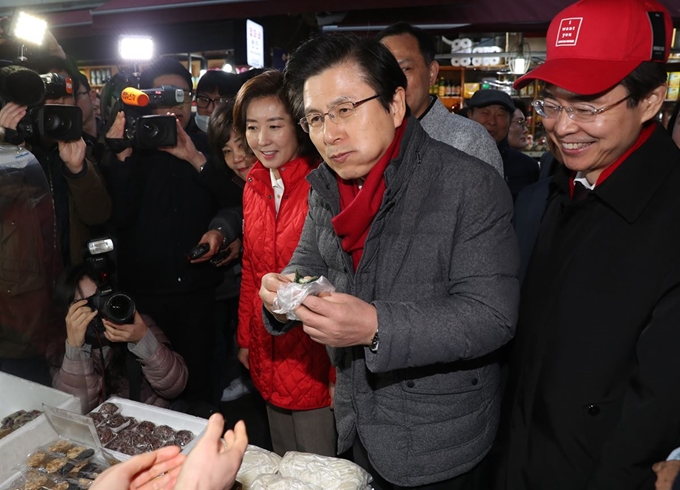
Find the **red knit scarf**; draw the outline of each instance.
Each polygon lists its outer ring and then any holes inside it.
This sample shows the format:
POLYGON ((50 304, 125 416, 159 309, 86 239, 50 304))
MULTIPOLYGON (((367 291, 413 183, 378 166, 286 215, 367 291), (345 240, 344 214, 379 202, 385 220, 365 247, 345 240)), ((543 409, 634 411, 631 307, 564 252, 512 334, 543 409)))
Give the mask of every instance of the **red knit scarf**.
POLYGON ((340 237, 343 250, 352 256, 355 272, 362 256, 365 241, 372 222, 380 207, 386 187, 384 177, 384 172, 391 160, 398 156, 401 141, 407 121, 405 118, 403 122, 397 129, 393 141, 384 154, 377 163, 370 171, 361 189, 356 180, 344 180, 336 175, 340 197, 340 213, 331 220, 333 226, 338 237, 340 237))

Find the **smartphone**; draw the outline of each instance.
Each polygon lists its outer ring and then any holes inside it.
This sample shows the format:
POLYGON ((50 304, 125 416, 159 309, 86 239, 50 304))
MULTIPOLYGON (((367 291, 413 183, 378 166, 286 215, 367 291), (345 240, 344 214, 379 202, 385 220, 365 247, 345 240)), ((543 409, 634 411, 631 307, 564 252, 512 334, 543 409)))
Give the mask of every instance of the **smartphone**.
POLYGON ((191 261, 199 258, 205 255, 210 249, 210 245, 207 243, 201 243, 195 247, 190 250, 187 254, 187 259, 191 261))

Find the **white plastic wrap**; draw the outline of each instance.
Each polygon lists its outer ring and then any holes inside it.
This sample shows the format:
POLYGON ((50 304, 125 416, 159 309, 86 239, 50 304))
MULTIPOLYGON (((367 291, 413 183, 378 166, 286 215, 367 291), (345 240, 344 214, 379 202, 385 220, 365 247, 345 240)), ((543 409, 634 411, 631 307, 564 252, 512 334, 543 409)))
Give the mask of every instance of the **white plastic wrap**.
POLYGON ((322 276, 315 280, 303 284, 296 282, 287 283, 280 286, 277 292, 277 296, 273 303, 274 313, 279 314, 285 314, 289 320, 299 320, 293 310, 302 304, 305 298, 310 295, 318 295, 322 293, 331 293, 335 291, 333 284, 326 277, 322 276))
POLYGON ((323 490, 327 487, 322 487, 291 477, 286 477, 276 474, 263 474, 255 479, 249 489, 252 490, 323 490))
POLYGON ((244 490, 255 488, 251 486, 258 476, 265 474, 270 474, 277 473, 279 464, 282 458, 275 453, 253 445, 248 445, 243 461, 235 479, 242 484, 244 490))
POLYGON ((322 456, 314 454, 289 451, 279 463, 279 473, 284 476, 293 477, 321 487, 326 490, 363 490, 370 489, 370 482, 373 478, 364 469, 352 462, 342 459, 322 456))

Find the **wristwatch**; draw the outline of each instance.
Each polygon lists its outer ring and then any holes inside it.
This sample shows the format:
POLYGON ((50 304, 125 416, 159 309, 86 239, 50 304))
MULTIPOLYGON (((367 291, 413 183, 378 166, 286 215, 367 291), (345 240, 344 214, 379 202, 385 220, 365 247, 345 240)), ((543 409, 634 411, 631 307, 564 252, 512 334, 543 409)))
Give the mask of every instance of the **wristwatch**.
POLYGON ((369 347, 369 350, 374 353, 378 353, 377 352, 379 345, 379 332, 377 328, 376 331, 372 339, 371 343, 369 347))

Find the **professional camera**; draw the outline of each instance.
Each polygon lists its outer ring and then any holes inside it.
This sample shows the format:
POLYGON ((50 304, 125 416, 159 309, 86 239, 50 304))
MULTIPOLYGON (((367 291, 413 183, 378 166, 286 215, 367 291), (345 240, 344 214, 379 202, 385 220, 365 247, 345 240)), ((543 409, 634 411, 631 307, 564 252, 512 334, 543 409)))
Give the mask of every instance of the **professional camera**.
POLYGON ((3 106, 8 102, 12 102, 29 107, 26 116, 18 123, 16 132, 6 131, 6 141, 19 144, 28 138, 40 135, 52 140, 69 141, 80 139, 82 132, 82 112, 79 107, 73 106, 43 104, 44 99, 55 99, 73 93, 72 79, 53 73, 40 75, 34 71, 19 65, 11 65, 0 69, 0 101, 3 106))
POLYGON ((107 139, 107 143, 116 154, 128 147, 143 150, 175 146, 177 142, 176 118, 168 115, 151 115, 149 108, 156 106, 170 107, 184 102, 184 91, 175 86, 163 86, 150 89, 140 90, 135 88, 138 82, 118 73, 108 83, 111 87, 106 87, 102 92, 117 98, 110 112, 106 132, 110 126, 118 111, 123 110, 126 122, 124 140, 115 140, 107 139))
MULTIPOLYGON (((88 306, 94 310, 99 311, 99 316, 94 319, 97 320, 101 317, 120 324, 128 324, 133 322, 136 308, 134 300, 127 294, 116 289, 112 275, 112 262, 108 255, 115 249, 111 238, 105 237, 89 241, 87 245, 89 255, 85 258, 97 287, 96 294, 88 298, 88 306)), ((95 324, 95 328, 103 330, 100 319, 99 324, 95 324)))

